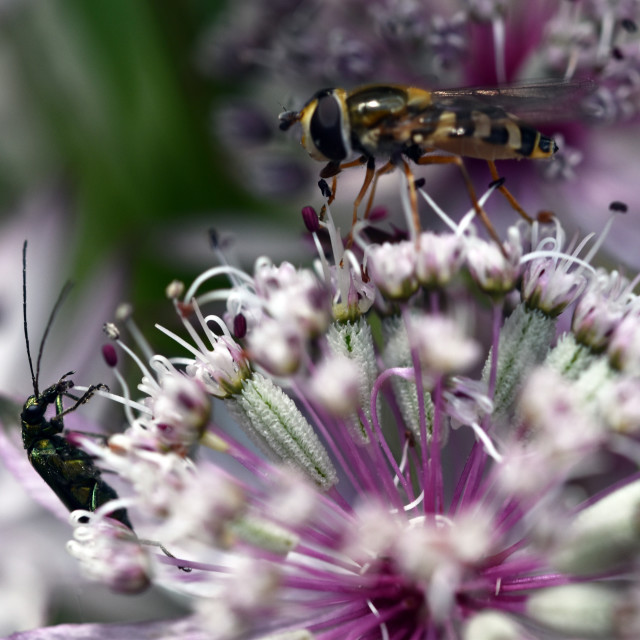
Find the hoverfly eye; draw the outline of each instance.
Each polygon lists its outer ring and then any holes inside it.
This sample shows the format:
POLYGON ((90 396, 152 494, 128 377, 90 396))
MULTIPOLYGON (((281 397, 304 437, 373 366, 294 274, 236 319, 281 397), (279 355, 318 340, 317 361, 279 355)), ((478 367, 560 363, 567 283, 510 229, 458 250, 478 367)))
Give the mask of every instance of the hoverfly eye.
POLYGON ((343 134, 343 117, 341 104, 337 97, 331 92, 322 94, 317 97, 317 105, 310 120, 309 131, 314 144, 320 153, 330 160, 339 161, 347 158, 347 151, 343 134))

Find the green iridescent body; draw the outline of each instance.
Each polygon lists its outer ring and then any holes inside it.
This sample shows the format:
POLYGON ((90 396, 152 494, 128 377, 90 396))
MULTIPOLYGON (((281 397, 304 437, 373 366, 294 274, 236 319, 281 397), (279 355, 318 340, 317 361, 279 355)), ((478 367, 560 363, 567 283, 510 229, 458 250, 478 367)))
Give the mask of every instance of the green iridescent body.
MULTIPOLYGON (((93 511, 110 500, 119 498, 116 491, 101 479, 101 471, 95 464, 91 456, 71 443, 64 437, 60 435, 64 427, 62 414, 64 413, 62 399, 73 386, 73 382, 64 378, 71 374, 66 374, 56 383, 37 395, 33 395, 28 398, 21 413, 22 434, 23 444, 33 467, 70 511, 78 509, 93 511), (47 421, 45 414, 50 405, 55 405, 56 415, 47 421)), ((120 509, 113 512, 110 516, 132 529, 126 510, 120 509)), ((99 385, 90 388, 76 404, 81 404, 90 398, 94 391, 104 385, 99 385)))

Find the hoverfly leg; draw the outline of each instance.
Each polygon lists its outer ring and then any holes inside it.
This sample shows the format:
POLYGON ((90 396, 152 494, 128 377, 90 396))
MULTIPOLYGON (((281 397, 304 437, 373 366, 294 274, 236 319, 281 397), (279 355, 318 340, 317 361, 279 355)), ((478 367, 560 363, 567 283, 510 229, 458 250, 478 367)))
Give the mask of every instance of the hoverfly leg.
POLYGON ((330 161, 320 172, 320 177, 324 179, 331 178, 335 176, 341 171, 341 167, 339 162, 334 161, 330 161))
POLYGON ((337 175, 341 170, 340 162, 331 161, 321 170, 320 175, 321 179, 319 185, 323 196, 327 198, 327 204, 331 204, 335 198, 337 183, 337 175), (329 192, 326 181, 327 178, 332 178, 332 184, 329 192))
POLYGON ((332 191, 325 179, 321 178, 318 182, 318 187, 323 197, 329 199, 332 195, 332 191))
POLYGON ((353 211, 352 228, 358 222, 358 208, 365 196, 374 178, 375 172, 375 160, 373 156, 370 156, 367 161, 365 177, 363 184, 353 204, 353 211))
MULTIPOLYGON (((526 221, 531 224, 533 220, 524 210, 517 201, 516 199, 504 185, 502 185, 497 188, 504 196, 515 211, 526 221)), ((487 161, 493 181, 498 181, 500 178, 494 161, 488 160, 487 161)))
POLYGON ((356 159, 346 163, 340 164, 340 170, 362 165, 370 162, 370 157, 363 155, 356 159))
MULTIPOLYGON (((445 156, 431 155, 421 157, 416 160, 416 163, 421 165, 432 164, 453 164, 457 165, 462 175, 464 182, 477 216, 480 218, 491 237, 496 243, 505 257, 506 255, 501 239, 478 200, 473 184, 461 156, 445 156)), ((415 192, 415 187, 412 181, 410 187, 415 192)))
POLYGON ((331 193, 327 201, 327 205, 331 205, 334 200, 336 196, 337 186, 337 176, 333 176, 332 180, 331 189, 331 193))
POLYGON ((320 174, 322 178, 332 177, 331 195, 328 200, 327 204, 331 204, 335 198, 337 186, 337 174, 341 172, 342 170, 361 165, 369 162, 368 157, 363 155, 356 159, 345 163, 329 162, 323 169, 320 174))
POLYGON ((363 218, 367 219, 369 215, 372 208, 378 181, 381 176, 391 172, 397 167, 393 162, 389 161, 377 170, 374 176, 369 193, 369 196, 363 218))
POLYGON ((401 158, 400 162, 408 184, 410 202, 413 220, 413 225, 415 232, 416 243, 417 243, 421 228, 419 217, 418 208, 417 192, 413 173, 407 161, 401 158))

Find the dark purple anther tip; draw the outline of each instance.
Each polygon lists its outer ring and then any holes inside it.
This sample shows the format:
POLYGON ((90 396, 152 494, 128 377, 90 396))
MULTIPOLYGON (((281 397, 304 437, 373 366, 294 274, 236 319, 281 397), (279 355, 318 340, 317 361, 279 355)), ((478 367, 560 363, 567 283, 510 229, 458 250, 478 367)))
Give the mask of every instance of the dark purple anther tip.
POLYGON ((233 322, 233 326, 234 336, 238 339, 242 339, 246 335, 247 329, 247 322, 245 316, 240 313, 234 317, 233 322))
POLYGON ((612 201, 609 206, 609 210, 613 212, 626 213, 628 210, 628 206, 624 203, 620 201, 612 201))
POLYGON ((388 217, 388 211, 386 207, 382 206, 377 206, 372 208, 367 216, 367 220, 371 222, 379 221, 384 220, 388 217))
POLYGON ((622 27, 629 33, 633 33, 637 32, 638 28, 636 23, 632 20, 628 18, 624 18, 621 22, 622 27))
POLYGON ((102 346, 102 351, 103 357, 107 365, 112 368, 116 367, 118 361, 117 352, 115 348, 112 344, 106 344, 102 346))
POLYGON ((314 233, 320 230, 320 226, 318 216, 314 208, 310 206, 306 206, 302 208, 302 218, 305 226, 309 232, 314 233))

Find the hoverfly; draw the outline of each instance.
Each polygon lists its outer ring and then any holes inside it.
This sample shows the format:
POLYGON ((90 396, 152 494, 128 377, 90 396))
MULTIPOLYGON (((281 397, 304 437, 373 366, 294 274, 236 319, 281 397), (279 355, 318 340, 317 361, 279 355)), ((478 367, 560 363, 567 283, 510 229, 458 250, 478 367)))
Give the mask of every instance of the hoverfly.
MULTIPOLYGON (((79 509, 93 511, 110 500, 118 498, 116 491, 101 478, 101 472, 90 455, 74 445, 61 435, 64 428, 64 417, 84 404, 99 390, 108 390, 105 384, 91 385, 80 397, 70 394, 74 384, 69 378, 74 372, 67 372, 55 383, 41 392, 39 388, 40 363, 45 343, 54 319, 71 286, 68 282, 63 287, 48 319, 39 348, 35 372, 30 350, 27 320, 26 285, 26 259, 27 241, 23 246, 23 308, 25 340, 34 393, 26 401, 21 412, 22 440, 30 462, 33 467, 70 512, 79 509), (75 401, 73 405, 64 410, 63 403, 64 396, 75 401), (45 414, 52 404, 55 408, 55 415, 48 420, 45 414)), ((125 509, 117 509, 109 516, 133 530, 125 509)))
MULTIPOLYGON (((550 158, 558 149, 556 142, 511 113, 528 114, 538 121, 550 105, 556 109, 577 93, 592 90, 590 81, 552 81, 544 83, 497 88, 467 88, 431 91, 400 85, 368 85, 349 91, 338 88, 324 89, 316 92, 300 111, 284 111, 279 117, 281 130, 286 130, 299 121, 302 127, 301 144, 313 158, 327 163, 320 173, 321 178, 334 178, 329 203, 335 198, 336 176, 342 169, 366 163, 366 173, 363 185, 354 202, 353 225, 358 220, 358 208, 370 188, 365 218, 371 208, 377 182, 380 176, 400 166, 407 178, 415 227, 419 231, 416 188, 408 159, 420 165, 433 164, 454 164, 459 167, 473 206, 494 239, 500 240, 480 204, 462 158, 469 157, 487 160, 493 181, 500 180, 494 160, 550 158), (388 158, 376 172, 375 157, 388 158)), ((527 220, 532 221, 504 185, 500 184, 499 189, 517 212, 527 220)))

